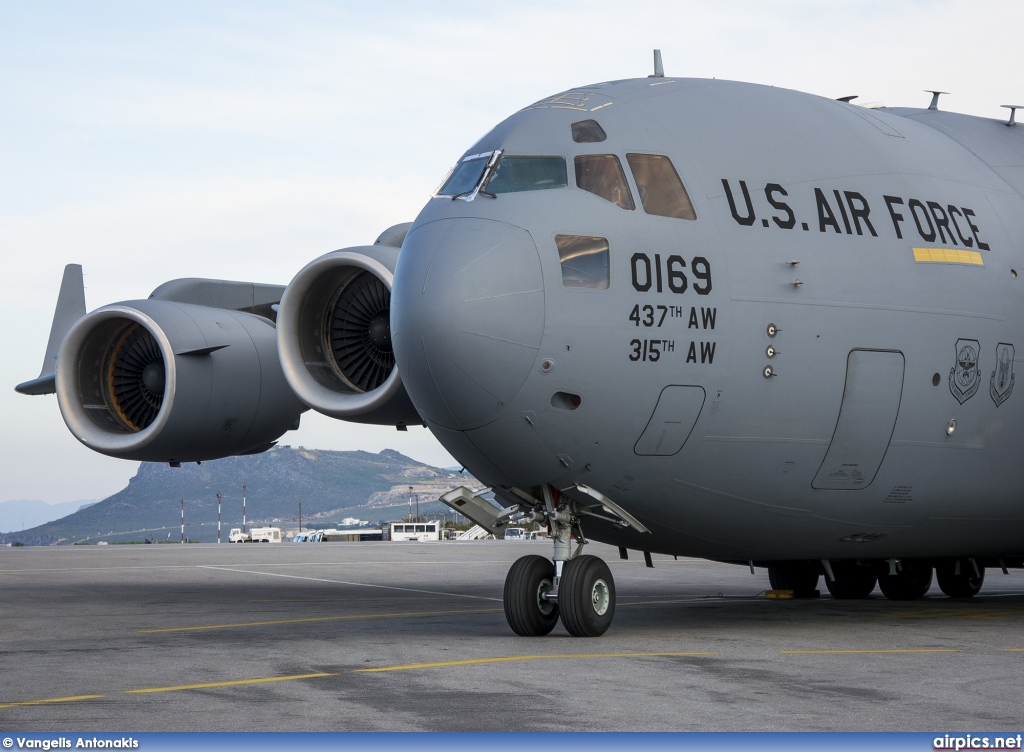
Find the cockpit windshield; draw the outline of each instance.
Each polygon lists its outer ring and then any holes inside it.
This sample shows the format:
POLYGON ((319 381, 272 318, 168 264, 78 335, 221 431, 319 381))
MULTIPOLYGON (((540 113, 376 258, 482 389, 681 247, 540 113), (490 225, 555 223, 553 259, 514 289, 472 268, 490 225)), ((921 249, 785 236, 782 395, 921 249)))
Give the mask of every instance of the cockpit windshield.
POLYGON ((465 156, 454 168, 435 195, 441 197, 460 198, 471 202, 480 193, 494 198, 498 194, 562 188, 568 185, 565 159, 560 157, 516 156, 503 156, 501 150, 465 156))
POLYGON ((456 197, 471 193, 477 186, 494 153, 495 152, 487 152, 467 156, 459 162, 439 189, 435 195, 439 196, 456 197))
POLYGON ((503 156, 483 189, 486 193, 497 194, 560 188, 567 186, 567 175, 565 159, 561 157, 503 156))

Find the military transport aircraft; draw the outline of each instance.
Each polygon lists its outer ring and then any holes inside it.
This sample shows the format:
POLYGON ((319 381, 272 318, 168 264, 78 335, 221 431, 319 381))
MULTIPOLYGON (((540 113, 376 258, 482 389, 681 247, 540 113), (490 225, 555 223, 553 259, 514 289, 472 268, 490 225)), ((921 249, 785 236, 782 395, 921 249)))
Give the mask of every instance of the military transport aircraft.
POLYGON ((518 635, 547 635, 559 620, 573 636, 601 635, 615 611, 615 583, 605 562, 580 552, 587 537, 637 552, 693 556, 768 569, 773 587, 809 595, 822 577, 835 598, 866 598, 878 584, 886 598, 904 600, 923 596, 936 573, 941 591, 956 598, 977 594, 987 568, 1024 568, 1024 394, 1015 393, 1015 349, 1024 333, 1024 133, 1014 122, 939 111, 936 92, 928 109, 871 108, 768 86, 663 76, 657 54, 655 76, 573 88, 517 111, 467 150, 413 223, 390 227, 373 245, 336 251, 310 262, 286 287, 200 279, 168 281, 144 300, 123 301, 85 314, 80 267, 68 266, 41 377, 17 387, 25 393, 56 393, 65 422, 81 443, 109 456, 174 464, 263 451, 294 425, 307 407, 346 421, 425 427, 494 494, 460 487, 444 500, 495 532, 516 515, 547 524, 554 542, 552 559, 528 555, 512 565, 503 590, 508 623, 518 635))

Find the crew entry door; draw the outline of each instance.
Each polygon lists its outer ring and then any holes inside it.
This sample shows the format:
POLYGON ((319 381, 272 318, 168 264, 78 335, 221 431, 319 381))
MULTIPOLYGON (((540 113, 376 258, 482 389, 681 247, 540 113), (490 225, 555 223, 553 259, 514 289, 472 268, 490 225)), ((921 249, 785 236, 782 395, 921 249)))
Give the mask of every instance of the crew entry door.
POLYGON ((889 445, 895 427, 902 394, 905 362, 902 352, 865 350, 854 350, 849 353, 844 394, 835 431, 824 460, 812 484, 814 489, 845 490, 859 490, 870 485, 878 471, 889 445))

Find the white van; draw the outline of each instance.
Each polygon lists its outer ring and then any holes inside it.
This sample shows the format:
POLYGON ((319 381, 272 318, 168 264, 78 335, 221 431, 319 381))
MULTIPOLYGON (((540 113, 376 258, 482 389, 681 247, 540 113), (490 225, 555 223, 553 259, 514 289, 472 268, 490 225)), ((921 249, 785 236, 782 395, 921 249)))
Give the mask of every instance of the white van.
POLYGON ((504 534, 504 539, 507 540, 522 541, 527 539, 526 532, 523 528, 511 527, 513 528, 507 528, 504 534))

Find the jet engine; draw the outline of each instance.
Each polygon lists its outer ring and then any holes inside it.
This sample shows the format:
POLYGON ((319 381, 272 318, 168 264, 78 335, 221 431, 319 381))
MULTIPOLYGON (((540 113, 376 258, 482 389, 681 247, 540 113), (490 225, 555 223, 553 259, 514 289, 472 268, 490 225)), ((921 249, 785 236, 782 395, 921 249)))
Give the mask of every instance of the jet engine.
POLYGON ((403 386, 392 352, 390 314, 393 273, 401 244, 409 224, 387 229, 373 246, 355 247, 328 253, 305 266, 288 285, 278 311, 278 350, 286 379, 300 399, 315 410, 329 416, 355 422, 403 427, 422 422, 403 386))
POLYGON ((270 320, 250 313, 156 299, 123 302, 100 308, 79 320, 65 337, 57 360, 56 389, 61 412, 71 432, 86 446, 101 453, 123 459, 177 463, 206 460, 265 451, 285 432, 296 427, 304 407, 285 381, 276 352, 276 331, 270 320))

